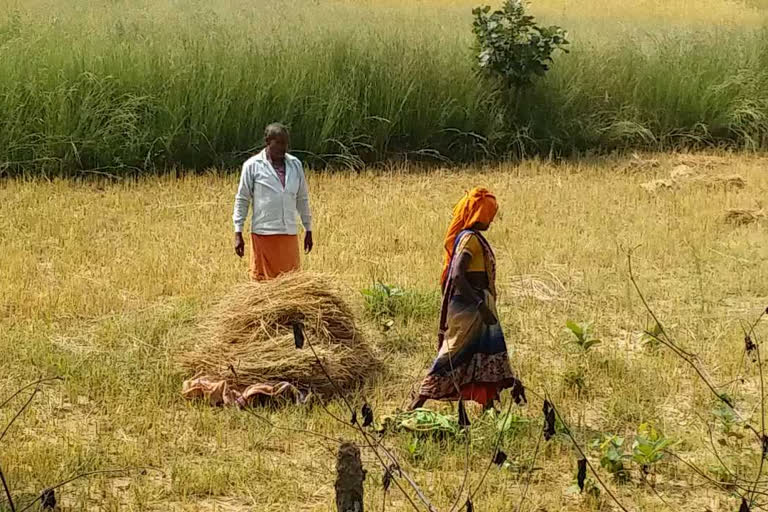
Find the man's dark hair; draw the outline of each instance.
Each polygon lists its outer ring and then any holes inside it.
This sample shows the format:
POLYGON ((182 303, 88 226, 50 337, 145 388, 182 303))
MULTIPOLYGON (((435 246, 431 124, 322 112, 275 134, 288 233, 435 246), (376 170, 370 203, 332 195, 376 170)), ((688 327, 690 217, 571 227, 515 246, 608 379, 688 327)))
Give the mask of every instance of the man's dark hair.
POLYGON ((265 129, 265 140, 269 141, 270 140, 277 137, 282 136, 288 137, 289 133, 288 129, 284 124, 278 123, 270 123, 265 129))

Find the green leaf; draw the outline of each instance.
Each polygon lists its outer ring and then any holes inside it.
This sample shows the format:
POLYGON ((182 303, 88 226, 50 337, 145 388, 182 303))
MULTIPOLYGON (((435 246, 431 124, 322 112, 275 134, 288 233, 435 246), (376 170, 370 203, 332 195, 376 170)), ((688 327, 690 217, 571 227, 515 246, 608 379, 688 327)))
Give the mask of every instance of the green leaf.
POLYGON ((569 319, 566 323, 566 327, 576 336, 580 338, 583 336, 584 332, 581 325, 578 324, 570 320, 569 319))
POLYGON ((588 349, 593 346, 601 343, 601 340, 593 339, 585 341, 583 345, 585 349, 588 349))

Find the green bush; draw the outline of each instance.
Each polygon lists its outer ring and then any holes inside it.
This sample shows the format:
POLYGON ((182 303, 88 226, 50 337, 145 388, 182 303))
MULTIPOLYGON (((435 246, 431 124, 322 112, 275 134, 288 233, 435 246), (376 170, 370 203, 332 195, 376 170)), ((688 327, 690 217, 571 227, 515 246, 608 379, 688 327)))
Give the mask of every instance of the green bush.
POLYGON ((473 30, 477 43, 477 62, 481 70, 488 76, 503 83, 508 88, 516 88, 531 85, 534 78, 545 74, 553 61, 552 56, 556 50, 568 51, 564 49, 569 43, 566 38, 566 32, 558 26, 542 27, 535 23, 534 17, 526 14, 523 3, 519 0, 506 0, 502 9, 491 12, 491 6, 473 9, 474 20, 473 30))

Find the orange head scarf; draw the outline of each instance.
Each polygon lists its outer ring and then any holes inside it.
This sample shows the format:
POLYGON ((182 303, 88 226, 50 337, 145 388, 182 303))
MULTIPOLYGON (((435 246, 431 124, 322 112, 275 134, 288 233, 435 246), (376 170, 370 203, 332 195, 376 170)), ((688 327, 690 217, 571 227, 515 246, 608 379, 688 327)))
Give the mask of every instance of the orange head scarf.
POLYGON ((441 285, 445 284, 448 276, 453 255, 457 236, 463 231, 471 228, 477 223, 490 224, 496 215, 498 208, 495 196, 487 189, 477 187, 468 192, 455 206, 453 212, 453 218, 446 234, 444 243, 445 253, 444 265, 441 280, 441 285))

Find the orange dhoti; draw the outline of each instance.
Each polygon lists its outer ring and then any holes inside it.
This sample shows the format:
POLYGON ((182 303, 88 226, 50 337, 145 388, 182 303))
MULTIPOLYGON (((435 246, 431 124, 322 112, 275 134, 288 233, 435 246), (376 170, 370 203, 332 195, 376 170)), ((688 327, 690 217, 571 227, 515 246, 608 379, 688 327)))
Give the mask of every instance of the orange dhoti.
POLYGON ((299 241, 297 235, 260 235, 251 233, 252 244, 250 273, 253 280, 266 280, 275 278, 282 274, 298 270, 300 266, 299 241))

